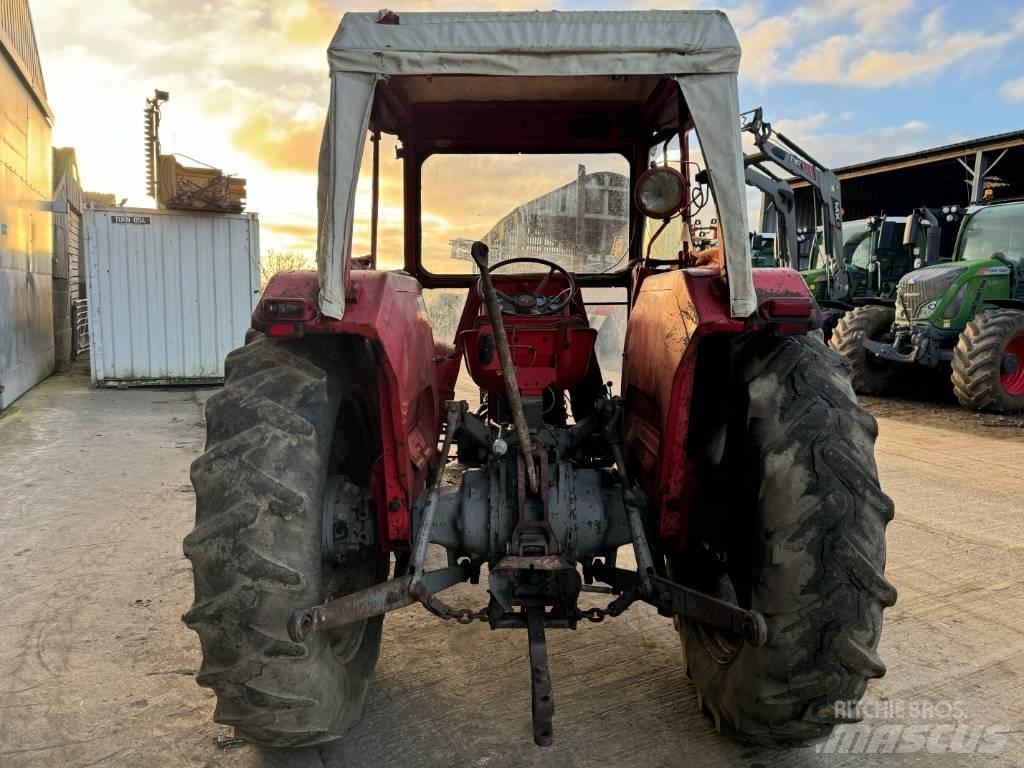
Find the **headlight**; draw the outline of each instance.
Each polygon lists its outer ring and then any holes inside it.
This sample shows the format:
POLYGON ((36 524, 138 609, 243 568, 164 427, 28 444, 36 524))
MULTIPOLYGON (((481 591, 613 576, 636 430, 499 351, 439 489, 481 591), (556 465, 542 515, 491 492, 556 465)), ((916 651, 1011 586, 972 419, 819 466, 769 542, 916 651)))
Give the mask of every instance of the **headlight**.
POLYGON ((928 319, 937 307, 940 301, 941 300, 933 300, 923 305, 919 310, 916 316, 920 319, 928 319))
POLYGON ((952 319, 958 314, 963 304, 970 283, 965 283, 957 292, 944 311, 942 315, 943 319, 952 319))
POLYGON ((638 180, 635 191, 635 198, 638 206, 644 215, 653 219, 667 219, 678 213, 685 203, 685 180, 679 172, 671 167, 654 165, 643 173, 638 180))

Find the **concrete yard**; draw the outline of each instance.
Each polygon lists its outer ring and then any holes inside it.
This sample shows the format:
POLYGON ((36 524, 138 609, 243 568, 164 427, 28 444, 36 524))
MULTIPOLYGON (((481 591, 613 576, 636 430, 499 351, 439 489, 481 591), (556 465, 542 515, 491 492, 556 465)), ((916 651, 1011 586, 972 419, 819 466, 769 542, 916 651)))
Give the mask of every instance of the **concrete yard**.
MULTIPOLYGON (((192 680, 199 663, 198 639, 179 621, 192 599, 190 568, 181 551, 181 538, 191 529, 194 500, 187 469, 204 444, 203 403, 212 390, 94 390, 81 370, 47 380, 0 417, 0 751, 1 766, 351 766, 447 768, 454 766, 623 766, 1023 766, 1024 747, 1024 428, 1019 420, 978 417, 945 405, 871 401, 881 429, 877 456, 885 489, 896 501, 896 518, 889 528, 889 576, 901 595, 887 615, 880 651, 889 675, 868 687, 867 735, 896 734, 884 755, 887 743, 844 728, 848 740, 814 749, 778 753, 737 745, 716 734, 683 674, 679 643, 671 622, 636 606, 621 618, 572 632, 548 632, 556 705, 556 745, 543 751, 531 743, 526 634, 441 623, 416 606, 388 617, 380 662, 363 721, 341 745, 287 757, 233 742, 230 730, 212 723, 213 695, 192 680)), ((450 602, 477 607, 484 602, 483 587, 460 587, 450 602)))

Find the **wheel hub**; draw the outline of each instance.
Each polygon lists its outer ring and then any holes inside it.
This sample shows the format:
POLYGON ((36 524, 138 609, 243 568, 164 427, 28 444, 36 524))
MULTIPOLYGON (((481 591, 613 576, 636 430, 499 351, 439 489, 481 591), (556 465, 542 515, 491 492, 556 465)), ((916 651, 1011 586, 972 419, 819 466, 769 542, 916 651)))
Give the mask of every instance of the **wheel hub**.
POLYGON ((1024 366, 1021 365, 1021 361, 1024 356, 1024 334, 1019 334, 1010 339, 1005 348, 1002 356, 1000 370, 1000 383, 1005 392, 1011 396, 1024 396, 1024 366))

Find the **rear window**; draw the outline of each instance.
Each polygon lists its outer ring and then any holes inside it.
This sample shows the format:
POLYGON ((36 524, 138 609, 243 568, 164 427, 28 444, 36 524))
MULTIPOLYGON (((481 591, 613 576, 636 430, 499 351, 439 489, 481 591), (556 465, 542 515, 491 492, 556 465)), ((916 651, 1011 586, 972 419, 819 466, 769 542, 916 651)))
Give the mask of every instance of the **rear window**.
MULTIPOLYGON (((628 260, 628 233, 630 206, 628 161, 619 154, 434 154, 424 161, 421 171, 421 263, 433 274, 473 274, 476 270, 470 255, 471 244, 478 239, 489 245, 491 264, 515 258, 533 257, 553 261, 573 272, 591 274, 623 270, 628 260)), ((523 266, 523 270, 536 271, 537 267, 523 266)))

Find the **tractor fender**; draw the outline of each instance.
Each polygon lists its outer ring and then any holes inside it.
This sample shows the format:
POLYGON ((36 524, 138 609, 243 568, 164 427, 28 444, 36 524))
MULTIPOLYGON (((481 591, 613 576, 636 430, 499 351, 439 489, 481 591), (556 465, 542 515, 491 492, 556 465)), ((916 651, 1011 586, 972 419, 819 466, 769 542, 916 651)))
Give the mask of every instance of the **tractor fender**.
POLYGON ((393 272, 353 270, 343 320, 323 316, 318 309, 319 284, 316 271, 281 272, 271 278, 253 314, 253 328, 272 337, 297 338, 308 336, 362 336, 374 351, 383 451, 374 474, 373 492, 382 547, 386 550, 407 550, 411 539, 411 508, 420 491, 426 486, 431 462, 435 460, 440 426, 441 396, 437 381, 433 334, 419 282, 410 276, 393 272))
MULTIPOLYGON (((688 510, 696 488, 696 469, 686 448, 693 415, 695 379, 701 350, 709 337, 720 338, 756 330, 777 335, 801 335, 821 326, 822 315, 800 273, 788 268, 753 269, 758 312, 744 319, 730 317, 727 286, 719 270, 697 268, 644 274, 630 314, 625 337, 622 389, 625 410, 624 449, 628 470, 644 490, 657 512, 655 537, 662 549, 680 551, 685 544, 688 510)), ((723 376, 719 389, 722 398, 728 397, 727 365, 724 371, 712 367, 709 374, 723 376)))

